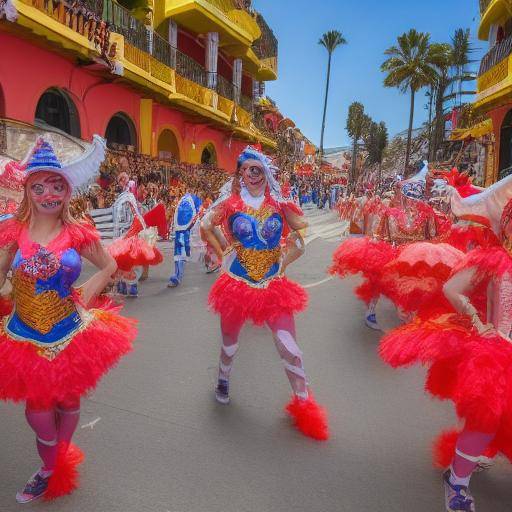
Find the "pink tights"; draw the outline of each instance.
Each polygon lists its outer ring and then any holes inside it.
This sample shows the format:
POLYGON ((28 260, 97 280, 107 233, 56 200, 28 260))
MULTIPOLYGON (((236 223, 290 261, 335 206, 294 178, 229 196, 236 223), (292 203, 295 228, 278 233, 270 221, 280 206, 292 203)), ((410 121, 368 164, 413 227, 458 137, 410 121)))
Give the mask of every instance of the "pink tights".
POLYGON ((466 428, 461 432, 458 438, 456 446, 456 451, 452 465, 452 474, 455 479, 466 480, 463 484, 468 485, 470 476, 478 464, 478 458, 482 456, 494 438, 496 434, 491 434, 471 431, 466 428))
MULTIPOLYGON (((295 340, 296 336, 294 317, 291 315, 283 315, 275 319, 267 322, 267 324, 272 332, 276 347, 284 365, 286 373, 293 391, 299 397, 305 399, 308 397, 306 375, 304 369, 302 357, 302 353, 295 340)), ((239 346, 238 342, 239 334, 244 323, 243 321, 234 321, 221 315, 221 330, 223 343, 222 343, 219 366, 219 378, 229 380, 234 358, 239 346)))
POLYGON ((56 461, 58 448, 59 443, 63 442, 69 444, 78 424, 80 416, 80 399, 58 405, 50 409, 44 410, 39 409, 31 404, 27 403, 25 414, 29 424, 36 434, 36 441, 38 452, 43 462, 43 470, 50 471, 54 469, 56 461))

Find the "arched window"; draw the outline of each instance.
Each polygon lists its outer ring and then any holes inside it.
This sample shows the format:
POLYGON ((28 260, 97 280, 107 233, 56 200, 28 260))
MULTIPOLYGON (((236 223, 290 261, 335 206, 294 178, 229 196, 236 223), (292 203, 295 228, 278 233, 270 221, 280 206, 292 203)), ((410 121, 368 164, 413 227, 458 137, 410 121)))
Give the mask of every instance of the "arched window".
POLYGON ((131 146, 136 149, 137 147, 137 136, 135 126, 132 120, 125 114, 121 112, 117 112, 110 120, 107 126, 105 136, 107 143, 110 147, 115 147, 116 145, 131 146))
POLYGON ((209 144, 207 145, 206 145, 202 152, 201 157, 201 163, 204 164, 216 165, 217 163, 217 157, 215 148, 213 144, 209 144))
POLYGON ((60 89, 52 88, 44 92, 37 104, 35 116, 35 124, 45 124, 59 129, 66 133, 76 137, 80 137, 80 123, 77 108, 67 93, 60 89))
POLYGON ((512 110, 510 110, 505 117, 501 128, 500 143, 499 173, 499 180, 510 174, 512 174, 512 110))
POLYGON ((180 155, 178 142, 176 137, 172 130, 168 129, 163 129, 158 138, 157 146, 158 156, 163 159, 172 158, 180 162, 180 155))

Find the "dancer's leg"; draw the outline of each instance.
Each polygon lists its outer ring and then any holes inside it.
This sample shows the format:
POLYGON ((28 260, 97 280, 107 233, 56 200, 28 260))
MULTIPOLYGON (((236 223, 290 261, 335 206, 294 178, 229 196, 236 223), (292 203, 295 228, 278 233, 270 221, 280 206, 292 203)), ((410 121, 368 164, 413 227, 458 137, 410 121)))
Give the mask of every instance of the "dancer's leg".
POLYGON ((296 342, 296 333, 294 317, 289 314, 281 316, 274 320, 267 322, 272 332, 276 346, 285 368, 286 373, 293 391, 295 395, 302 399, 308 399, 307 381, 302 358, 302 352, 296 342))
POLYGON ((57 405, 57 431, 58 443, 63 442, 69 445, 73 435, 76 430, 80 417, 80 399, 69 401, 57 405))
POLYGON ((444 475, 445 505, 447 511, 466 511, 470 512, 474 510, 474 501, 468 489, 471 476, 477 465, 480 457, 484 453, 495 436, 494 434, 476 432, 464 429, 458 438, 456 446, 456 452, 450 470, 446 471, 444 475))
POLYGON ((238 340, 239 334, 244 322, 240 320, 229 319, 225 316, 221 316, 221 322, 222 344, 219 362, 218 380, 215 392, 216 399, 221 403, 225 404, 229 403, 229 380, 232 367, 233 361, 238 349, 238 340))
POLYGON ((456 452, 452 463, 451 472, 451 482, 456 485, 463 485, 467 487, 469 484, 470 478, 478 463, 480 455, 482 456, 496 435, 492 434, 478 432, 474 432, 464 429, 459 436, 456 445, 456 452))
POLYGON ((50 472, 54 469, 57 457, 58 441, 56 419, 56 414, 54 409, 43 410, 39 410, 28 404, 25 412, 27 421, 36 434, 36 441, 38 452, 43 462, 43 470, 50 472))
POLYGON ((303 362, 302 353, 296 342, 296 335, 294 318, 291 314, 286 314, 267 322, 273 334, 277 349, 285 366, 285 370, 294 394, 293 398, 285 409, 292 417, 295 425, 304 435, 319 440, 325 440, 329 437, 327 419, 325 410, 316 403, 313 396, 308 393, 308 384, 303 362))
POLYGON ((230 319, 224 316, 221 316, 221 324, 222 344, 219 365, 219 379, 229 380, 230 375, 234 358, 238 350, 239 345, 238 342, 239 334, 244 322, 242 321, 230 319))

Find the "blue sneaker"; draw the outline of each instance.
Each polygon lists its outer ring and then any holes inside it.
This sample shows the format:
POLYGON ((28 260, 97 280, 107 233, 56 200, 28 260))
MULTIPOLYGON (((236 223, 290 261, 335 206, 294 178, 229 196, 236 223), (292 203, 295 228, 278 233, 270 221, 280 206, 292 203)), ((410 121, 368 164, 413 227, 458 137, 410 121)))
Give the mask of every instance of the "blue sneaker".
POLYGON ((466 486, 458 485, 453 485, 450 481, 451 472, 448 469, 443 475, 444 488, 445 492, 445 502, 446 512, 475 512, 475 506, 473 498, 469 492, 468 488, 466 486))
POLYGON ((119 281, 117 284, 117 290, 118 294, 123 295, 127 295, 127 285, 125 281, 119 281))
POLYGON ((21 504, 28 503, 37 499, 44 495, 47 491, 50 475, 46 476, 42 476, 40 471, 39 471, 29 479, 23 490, 16 494, 16 501, 21 504))
POLYGON ((365 325, 370 328, 374 330, 378 330, 380 331, 381 329, 377 321, 375 313, 370 313, 365 316, 365 325))
POLYGON ((128 297, 134 298, 138 297, 138 288, 137 284, 131 284, 129 289, 128 292, 128 297))
POLYGON ((229 393, 229 381, 224 379, 219 379, 215 391, 215 397, 218 402, 225 405, 230 402, 229 393))
POLYGON ((171 276, 168 282, 167 287, 169 288, 173 288, 179 286, 180 282, 177 277, 173 276, 171 276))

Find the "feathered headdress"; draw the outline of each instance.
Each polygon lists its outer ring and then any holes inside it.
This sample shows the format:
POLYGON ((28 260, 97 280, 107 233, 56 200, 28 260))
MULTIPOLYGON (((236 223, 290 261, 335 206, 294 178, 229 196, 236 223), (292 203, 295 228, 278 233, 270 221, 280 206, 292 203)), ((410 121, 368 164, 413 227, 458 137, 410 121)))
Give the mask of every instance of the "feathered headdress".
POLYGON ((87 184, 94 176, 98 174, 99 168, 105 157, 105 141, 99 135, 94 135, 92 144, 87 149, 87 150, 76 159, 65 164, 61 163, 57 157, 50 143, 46 141, 42 138, 38 138, 35 144, 21 163, 21 165, 25 172, 25 178, 37 172, 46 171, 50 171, 60 175, 67 181, 73 191, 87 184))
MULTIPOLYGON (((276 200, 280 202, 284 201, 282 194, 280 185, 275 177, 275 174, 278 170, 270 158, 252 146, 247 146, 240 155, 237 162, 237 169, 239 169, 244 162, 248 160, 255 160, 262 164, 270 194, 276 200)), ((228 198, 232 194, 233 177, 221 188, 219 198, 212 206, 216 205, 228 198)))

